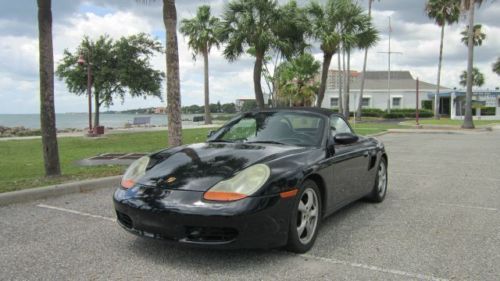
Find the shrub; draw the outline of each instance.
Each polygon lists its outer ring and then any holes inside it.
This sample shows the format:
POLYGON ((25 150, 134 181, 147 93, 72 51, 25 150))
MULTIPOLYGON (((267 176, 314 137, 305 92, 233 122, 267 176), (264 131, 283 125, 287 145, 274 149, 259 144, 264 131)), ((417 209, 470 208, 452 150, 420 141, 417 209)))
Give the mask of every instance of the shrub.
POLYGON ((396 119, 405 118, 405 115, 403 113, 397 112, 393 112, 391 109, 391 113, 384 113, 383 117, 387 119, 396 119))
POLYGON ((433 101, 431 100, 423 100, 422 103, 422 109, 427 110, 431 110, 432 112, 432 107, 433 101))
POLYGON ((496 108, 494 107, 481 107, 481 115, 484 116, 494 116, 496 113, 496 108))

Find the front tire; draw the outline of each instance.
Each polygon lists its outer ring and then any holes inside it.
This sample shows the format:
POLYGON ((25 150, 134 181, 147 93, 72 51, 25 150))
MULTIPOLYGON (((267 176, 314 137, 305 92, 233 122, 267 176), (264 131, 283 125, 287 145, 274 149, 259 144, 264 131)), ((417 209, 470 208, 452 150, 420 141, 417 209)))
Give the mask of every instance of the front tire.
POLYGON ((287 250, 297 253, 305 253, 312 247, 316 239, 321 219, 321 198, 318 186, 313 180, 306 180, 303 184, 296 203, 294 205, 289 230, 287 250))
POLYGON ((387 162, 383 156, 380 161, 379 165, 377 169, 377 173, 372 191, 367 197, 366 199, 369 201, 373 202, 378 203, 382 202, 384 200, 387 193, 387 185, 388 181, 387 170, 387 162))

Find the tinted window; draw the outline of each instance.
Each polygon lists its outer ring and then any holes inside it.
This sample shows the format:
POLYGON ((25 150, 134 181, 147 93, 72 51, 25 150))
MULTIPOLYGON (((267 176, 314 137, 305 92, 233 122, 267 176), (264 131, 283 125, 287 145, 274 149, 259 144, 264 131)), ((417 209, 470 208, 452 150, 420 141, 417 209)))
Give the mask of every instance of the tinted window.
POLYGON ((221 128, 221 133, 209 141, 242 142, 248 143, 251 142, 277 142, 285 144, 304 146, 319 146, 322 140, 324 128, 324 118, 315 114, 298 112, 259 112, 247 114, 243 117, 221 128))
POLYGON ((336 116, 332 116, 330 119, 330 124, 332 137, 339 133, 353 133, 352 131, 346 122, 340 117, 336 116))

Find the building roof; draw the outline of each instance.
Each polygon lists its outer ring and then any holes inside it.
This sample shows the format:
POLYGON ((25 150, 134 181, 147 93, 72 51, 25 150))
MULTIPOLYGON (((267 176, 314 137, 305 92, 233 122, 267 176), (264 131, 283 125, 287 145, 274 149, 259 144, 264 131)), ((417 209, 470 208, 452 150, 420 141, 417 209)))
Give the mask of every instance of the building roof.
MULTIPOLYGON (((388 71, 366 71, 365 78, 365 89, 369 91, 370 90, 387 90, 388 86, 388 71)), ((412 90, 416 88, 416 79, 411 75, 410 71, 391 71, 391 79, 390 83, 391 89, 395 89, 402 90, 410 89, 412 90)), ((351 90, 358 90, 361 88, 362 72, 358 77, 351 74, 353 78, 350 85, 351 90)), ((436 90, 437 86, 434 84, 422 81, 419 81, 419 90, 423 91, 436 90)), ((451 90, 446 87, 440 86, 440 90, 451 90)))
POLYGON ((339 114, 331 109, 326 108, 310 107, 291 107, 287 108, 269 108, 261 110, 256 110, 252 112, 270 112, 283 111, 310 112, 326 116, 328 117, 334 114, 338 115, 339 114))

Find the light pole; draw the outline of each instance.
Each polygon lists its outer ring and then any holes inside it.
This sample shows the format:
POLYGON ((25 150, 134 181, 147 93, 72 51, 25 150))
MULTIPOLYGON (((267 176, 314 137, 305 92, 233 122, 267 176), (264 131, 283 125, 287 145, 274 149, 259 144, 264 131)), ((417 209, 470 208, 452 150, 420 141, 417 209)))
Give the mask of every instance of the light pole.
POLYGON ((81 52, 77 62, 80 65, 87 65, 87 88, 88 102, 88 106, 89 116, 88 114, 89 126, 88 135, 91 136, 93 135, 92 124, 92 101, 91 97, 92 77, 92 71, 91 67, 92 65, 90 62, 86 62, 84 58, 82 53, 81 52))

